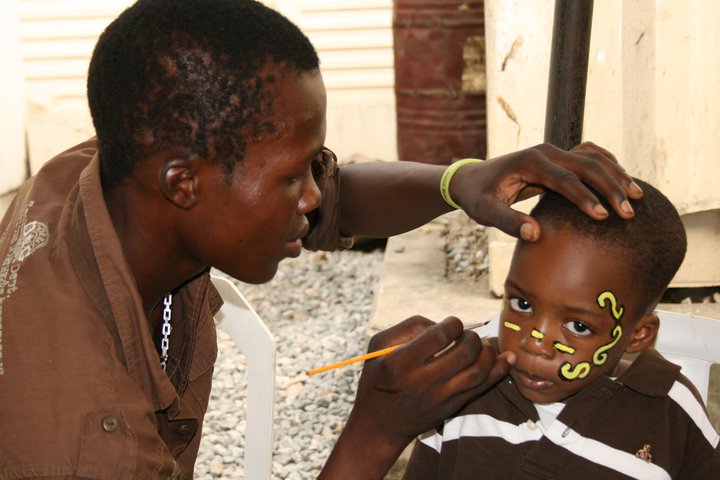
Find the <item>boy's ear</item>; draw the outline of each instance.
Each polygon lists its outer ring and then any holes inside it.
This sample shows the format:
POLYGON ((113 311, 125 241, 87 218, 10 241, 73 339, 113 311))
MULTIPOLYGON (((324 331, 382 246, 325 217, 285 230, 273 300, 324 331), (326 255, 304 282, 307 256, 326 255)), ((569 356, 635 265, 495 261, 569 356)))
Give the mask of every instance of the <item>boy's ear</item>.
POLYGON ((643 316, 631 325, 629 334, 630 340, 625 351, 628 353, 637 353, 653 345, 657 335, 660 323, 657 313, 653 312, 643 316))
POLYGON ((167 200, 181 209, 188 210, 194 207, 198 200, 198 185, 199 177, 197 158, 181 157, 169 158, 163 161, 158 172, 158 180, 161 192, 167 200))

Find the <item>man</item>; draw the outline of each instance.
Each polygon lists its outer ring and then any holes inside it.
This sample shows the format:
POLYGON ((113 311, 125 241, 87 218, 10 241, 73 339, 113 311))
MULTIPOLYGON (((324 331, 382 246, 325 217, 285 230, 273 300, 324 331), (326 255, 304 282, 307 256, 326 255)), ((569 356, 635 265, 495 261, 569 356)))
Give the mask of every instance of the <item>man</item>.
MULTIPOLYGON (((245 282, 268 282, 282 259, 299 255, 302 247, 332 249, 349 244, 353 235, 387 236, 407 231, 451 210, 438 191, 443 167, 403 162, 337 168, 333 155, 325 147, 325 91, 315 50, 298 28, 279 14, 251 0, 140 0, 111 24, 98 41, 89 69, 88 96, 97 137, 54 158, 20 189, 0 228, 0 319, 2 327, 0 370, 1 477, 6 478, 191 478, 216 355, 213 315, 221 301, 207 278, 211 266, 245 282)), ((380 334, 370 343, 372 349, 406 340, 409 345, 365 367, 354 409, 320 478, 380 479, 412 437, 438 423, 510 369, 452 317, 436 325, 418 316, 380 334), (436 359, 435 354, 454 342, 454 346, 436 359)), ((588 143, 569 153, 545 145, 463 168, 452 178, 446 174, 444 195, 457 201, 476 220, 530 240, 540 238, 536 221, 507 206, 546 187, 559 191, 596 219, 608 214, 580 180, 593 185, 627 218, 633 215, 626 197, 643 195, 608 153, 588 143)))

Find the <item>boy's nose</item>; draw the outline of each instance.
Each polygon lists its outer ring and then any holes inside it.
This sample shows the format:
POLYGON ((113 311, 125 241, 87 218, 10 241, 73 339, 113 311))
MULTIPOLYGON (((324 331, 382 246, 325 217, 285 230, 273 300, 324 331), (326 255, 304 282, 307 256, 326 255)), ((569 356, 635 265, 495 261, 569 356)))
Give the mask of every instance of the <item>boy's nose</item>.
POLYGON ((554 351, 552 339, 548 338, 546 333, 546 329, 539 325, 536 325, 528 331, 524 331, 519 344, 519 347, 531 354, 542 356, 546 358, 552 358, 554 351))

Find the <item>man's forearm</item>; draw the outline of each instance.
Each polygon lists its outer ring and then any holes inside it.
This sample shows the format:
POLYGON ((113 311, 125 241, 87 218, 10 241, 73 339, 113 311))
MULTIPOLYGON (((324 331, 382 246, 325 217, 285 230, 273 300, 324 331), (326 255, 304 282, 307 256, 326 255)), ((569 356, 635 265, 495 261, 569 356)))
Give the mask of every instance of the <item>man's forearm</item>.
POLYGON ((341 232, 346 235, 360 235, 372 237, 387 237, 410 231, 453 209, 441 197, 439 189, 440 178, 446 167, 412 162, 398 161, 357 164, 345 166, 340 171, 340 224, 341 232))

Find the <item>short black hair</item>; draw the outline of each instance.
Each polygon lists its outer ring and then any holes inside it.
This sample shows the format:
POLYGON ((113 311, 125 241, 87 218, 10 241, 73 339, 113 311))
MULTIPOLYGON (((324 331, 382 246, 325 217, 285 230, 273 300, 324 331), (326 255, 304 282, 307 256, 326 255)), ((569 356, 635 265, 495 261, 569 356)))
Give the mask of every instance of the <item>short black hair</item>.
POLYGON ((181 146, 211 161, 221 162, 230 173, 237 162, 242 160, 248 142, 275 133, 273 94, 268 88, 277 80, 266 67, 271 64, 301 73, 319 69, 318 55, 311 43, 296 25, 276 11, 254 0, 138 0, 109 25, 99 38, 90 63, 87 84, 89 106, 97 135, 103 185, 107 190, 121 184, 146 155, 166 146, 181 146))
POLYGON ((553 192, 544 193, 530 214, 540 222, 543 230, 568 227, 581 238, 587 238, 600 244, 602 254, 618 256, 628 264, 628 274, 636 288, 643 314, 655 308, 683 261, 687 247, 686 233, 678 212, 669 199, 653 186, 639 179, 634 179, 645 193, 641 200, 629 200, 636 214, 631 220, 623 220, 600 194, 594 192, 609 212, 609 217, 604 220, 594 220, 561 195, 553 192))

